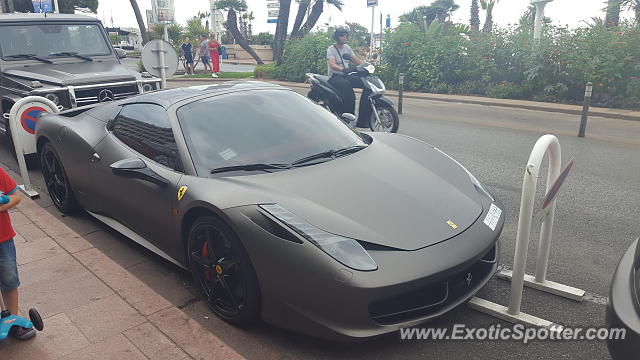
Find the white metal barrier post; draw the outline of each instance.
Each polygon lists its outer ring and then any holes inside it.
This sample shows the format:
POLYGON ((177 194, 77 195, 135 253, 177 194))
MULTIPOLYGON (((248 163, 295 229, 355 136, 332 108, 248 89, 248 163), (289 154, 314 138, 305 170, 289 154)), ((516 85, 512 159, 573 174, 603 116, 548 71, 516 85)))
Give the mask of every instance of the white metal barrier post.
POLYGON ((21 176, 24 183, 19 186, 23 193, 31 198, 35 198, 39 197, 38 192, 33 189, 31 184, 25 159, 25 154, 30 154, 36 152, 31 148, 35 148, 35 127, 38 119, 36 118, 43 112, 51 112, 56 113, 60 110, 52 101, 46 98, 37 96, 28 96, 17 101, 13 106, 9 114, 9 125, 21 176), (31 111, 37 112, 37 116, 32 117, 30 116, 31 111))
POLYGON ((511 322, 525 323, 537 326, 552 327, 552 322, 529 315, 520 312, 522 297, 523 286, 527 285, 533 288, 576 300, 581 301, 585 291, 546 280, 546 275, 556 204, 556 196, 560 187, 571 169, 574 160, 561 172, 561 149, 558 139, 552 135, 545 135, 538 140, 534 147, 529 159, 525 170, 516 242, 513 271, 503 270, 498 276, 502 278, 511 279, 511 292, 508 308, 479 298, 473 298, 469 303, 472 308, 511 322), (526 260, 531 227, 534 220, 533 213, 537 181, 544 156, 549 152, 549 167, 543 211, 534 218, 543 220, 537 258, 536 273, 535 277, 525 274, 526 260))

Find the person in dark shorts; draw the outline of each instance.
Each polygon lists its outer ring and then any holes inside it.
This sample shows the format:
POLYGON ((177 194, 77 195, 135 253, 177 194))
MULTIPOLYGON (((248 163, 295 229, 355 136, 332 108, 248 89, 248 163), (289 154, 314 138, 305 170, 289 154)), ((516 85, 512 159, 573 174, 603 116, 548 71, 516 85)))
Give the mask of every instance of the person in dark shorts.
POLYGON ((201 59, 203 63, 205 70, 205 74, 207 71, 211 72, 212 70, 210 63, 208 44, 208 40, 206 35, 200 35, 199 38, 200 44, 199 42, 198 52, 201 59))
POLYGON ((190 38, 186 37, 181 47, 185 61, 185 73, 188 74, 193 74, 194 59, 193 58, 193 47, 191 43, 190 42, 190 38))

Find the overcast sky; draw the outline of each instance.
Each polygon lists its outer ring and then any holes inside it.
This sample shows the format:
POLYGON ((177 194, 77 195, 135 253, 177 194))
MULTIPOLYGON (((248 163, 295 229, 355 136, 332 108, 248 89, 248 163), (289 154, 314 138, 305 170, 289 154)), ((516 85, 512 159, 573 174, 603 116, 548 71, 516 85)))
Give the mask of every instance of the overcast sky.
MULTIPOLYGON (((547 5, 545 15, 552 18, 554 23, 576 27, 582 25, 582 21, 589 20, 593 17, 603 17, 604 0, 555 0, 547 5)), ((325 8, 325 12, 318 23, 320 25, 327 23, 334 25, 347 21, 360 23, 369 28, 371 24, 371 10, 366 8, 366 0, 342 0, 345 4, 341 13, 333 7, 325 8)), ((114 26, 130 27, 137 25, 129 0, 100 0, 100 5, 98 9, 98 17, 105 21, 105 25, 110 26, 112 17, 114 26)), ((392 26, 396 26, 398 16, 409 11, 417 6, 430 4, 433 0, 379 0, 379 7, 376 7, 376 31, 379 31, 380 11, 385 16, 390 13, 392 20, 392 26)), ((515 23, 528 6, 529 0, 500 0, 494 10, 494 22, 500 25, 515 23)), ((199 11, 207 11, 209 7, 209 0, 176 0, 176 17, 179 23, 185 25, 186 19, 194 15, 199 11)), ((246 0, 250 10, 255 15, 254 32, 268 31, 275 32, 275 24, 267 24, 267 6, 268 0, 246 0)), ((461 6, 453 15, 453 21, 458 22, 468 23, 471 0, 455 0, 461 6)), ((145 9, 151 9, 151 0, 137 0, 144 16, 145 9)), ((294 0, 291 9, 291 16, 294 17, 297 10, 297 5, 294 0)), ((482 23, 484 23, 484 13, 481 12, 482 23)))

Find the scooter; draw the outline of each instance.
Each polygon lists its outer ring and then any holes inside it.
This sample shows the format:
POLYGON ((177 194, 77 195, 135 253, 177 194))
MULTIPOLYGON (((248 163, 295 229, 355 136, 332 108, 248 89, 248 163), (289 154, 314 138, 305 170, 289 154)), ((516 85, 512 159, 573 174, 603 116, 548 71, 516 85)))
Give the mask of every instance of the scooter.
POLYGON ((14 326, 26 329, 34 328, 39 331, 42 331, 44 327, 42 318, 36 309, 29 309, 29 316, 30 320, 19 316, 13 315, 6 309, 1 293, 0 294, 0 307, 1 311, 0 316, 0 342, 9 336, 10 331, 14 326))
MULTIPOLYGON (((388 98, 384 96, 386 89, 383 82, 376 76, 372 76, 375 72, 375 68, 371 63, 364 62, 347 74, 351 75, 355 75, 361 78, 363 84, 363 88, 371 90, 371 95, 368 97, 373 110, 369 125, 372 131, 396 133, 399 127, 399 117, 392 101, 388 98)), ((311 87, 307 97, 309 98, 335 114, 345 122, 350 121, 343 114, 339 114, 336 110, 342 101, 337 91, 329 82, 330 77, 311 73, 307 73, 306 75, 311 87)), ((343 58, 347 60, 351 59, 350 54, 344 54, 343 58)))

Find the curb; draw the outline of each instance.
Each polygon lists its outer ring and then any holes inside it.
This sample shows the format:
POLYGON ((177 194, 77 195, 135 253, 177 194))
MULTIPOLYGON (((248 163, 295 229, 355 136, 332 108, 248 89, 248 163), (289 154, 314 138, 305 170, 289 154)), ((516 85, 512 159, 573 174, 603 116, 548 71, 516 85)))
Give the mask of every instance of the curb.
MULTIPOLYGON (((547 103, 522 100, 501 99, 458 95, 449 95, 425 93, 405 92, 404 98, 412 99, 471 104, 522 109, 578 115, 582 115, 582 106, 562 104, 547 103)), ((592 107, 589 112, 589 116, 594 116, 633 121, 640 121, 640 111, 592 107)), ((278 84, 283 86, 297 88, 308 88, 308 84, 259 79, 251 79, 253 80, 264 81, 278 84)), ((210 79, 204 78, 182 79, 175 78, 166 80, 178 82, 183 81, 217 81, 244 80, 242 79, 210 79)), ((391 97, 397 98, 398 92, 394 90, 388 90, 387 94, 391 97)), ((356 88, 357 93, 362 91, 356 88)))

